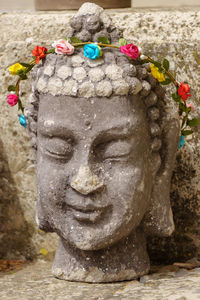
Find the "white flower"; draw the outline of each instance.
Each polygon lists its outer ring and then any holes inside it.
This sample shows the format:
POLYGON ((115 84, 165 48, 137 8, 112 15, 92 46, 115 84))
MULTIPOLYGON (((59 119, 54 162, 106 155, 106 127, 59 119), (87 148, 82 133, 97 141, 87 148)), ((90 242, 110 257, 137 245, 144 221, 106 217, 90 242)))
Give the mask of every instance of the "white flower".
POLYGON ((148 57, 142 54, 141 56, 140 54, 140 59, 143 60, 147 58, 148 57))
POLYGON ((55 48, 55 52, 58 54, 65 54, 70 55, 74 53, 74 47, 66 40, 61 39, 57 41, 53 41, 55 42, 51 45, 55 48))

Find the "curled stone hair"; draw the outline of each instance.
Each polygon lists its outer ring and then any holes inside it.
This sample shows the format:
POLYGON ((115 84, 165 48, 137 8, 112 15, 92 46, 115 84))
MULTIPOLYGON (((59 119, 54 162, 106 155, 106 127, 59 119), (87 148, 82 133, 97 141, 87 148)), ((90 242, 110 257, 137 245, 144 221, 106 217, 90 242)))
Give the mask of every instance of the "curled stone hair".
POLYGON ((69 37, 74 36, 78 37, 80 39, 85 42, 89 41, 94 42, 98 42, 98 37, 103 36, 108 38, 112 42, 116 42, 122 35, 122 31, 112 25, 111 18, 105 13, 104 9, 96 5, 89 3, 85 3, 79 10, 77 14, 72 18, 71 23, 71 27, 72 29, 70 33, 69 37))
MULTIPOLYGON (((149 126, 149 131, 151 138, 151 146, 153 161, 152 165, 155 165, 155 169, 159 169, 159 176, 157 176, 152 195, 151 206, 143 221, 143 225, 148 234, 169 235, 173 230, 173 220, 171 211, 169 195, 170 185, 170 180, 174 162, 177 145, 179 130, 179 124, 175 118, 170 119, 167 112, 166 103, 164 99, 165 91, 153 77, 150 72, 149 65, 134 64, 117 49, 106 48, 102 57, 96 60, 91 60, 84 57, 82 49, 76 49, 76 53, 72 56, 63 56, 55 54, 49 54, 45 59, 33 72, 33 93, 30 100, 32 106, 25 111, 28 121, 28 126, 33 147, 36 151, 37 145, 37 120, 39 104, 39 94, 49 94, 55 96, 64 95, 74 97, 83 97, 88 99, 88 101, 94 97, 108 97, 138 95, 143 101, 149 126)), ((92 5, 92 11, 85 4, 82 10, 80 9, 76 16, 72 18, 71 23, 72 30, 69 36, 76 36, 85 42, 89 41, 96 42, 99 36, 106 36, 113 42, 120 38, 120 31, 113 26, 110 19, 100 7, 92 5)))

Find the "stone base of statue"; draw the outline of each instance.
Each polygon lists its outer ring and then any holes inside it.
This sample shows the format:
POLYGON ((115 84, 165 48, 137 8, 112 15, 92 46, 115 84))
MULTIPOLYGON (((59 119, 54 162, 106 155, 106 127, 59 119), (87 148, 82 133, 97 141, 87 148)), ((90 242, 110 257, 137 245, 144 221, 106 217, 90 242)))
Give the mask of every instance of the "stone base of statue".
POLYGON ((146 250, 145 238, 143 234, 139 229, 137 232, 123 239, 115 245, 101 250, 91 251, 84 251, 72 246, 61 238, 59 239, 59 243, 52 269, 53 275, 60 279, 75 281, 95 283, 108 282, 112 282, 135 279, 143 275, 148 273, 150 267, 149 260, 146 250))

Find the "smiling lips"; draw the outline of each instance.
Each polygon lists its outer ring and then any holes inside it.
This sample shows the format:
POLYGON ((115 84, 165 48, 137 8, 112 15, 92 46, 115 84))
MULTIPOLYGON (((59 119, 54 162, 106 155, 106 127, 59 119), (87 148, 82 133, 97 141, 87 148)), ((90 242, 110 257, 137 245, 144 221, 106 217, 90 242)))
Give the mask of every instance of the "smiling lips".
POLYGON ((105 212, 106 207, 96 207, 92 205, 83 206, 77 205, 76 206, 68 205, 73 214, 75 219, 79 221, 91 222, 93 223, 98 220, 101 216, 103 212, 104 210, 105 212))

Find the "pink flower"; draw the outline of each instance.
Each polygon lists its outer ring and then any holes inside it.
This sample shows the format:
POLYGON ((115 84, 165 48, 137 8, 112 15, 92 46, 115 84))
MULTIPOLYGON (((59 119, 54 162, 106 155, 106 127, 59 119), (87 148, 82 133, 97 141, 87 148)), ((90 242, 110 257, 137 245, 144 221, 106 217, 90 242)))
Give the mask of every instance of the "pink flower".
POLYGON ((188 103, 186 104, 187 108, 191 108, 191 111, 194 111, 194 107, 192 103, 188 103))
POLYGON ((74 53, 74 48, 68 41, 60 39, 61 40, 55 41, 54 42, 52 45, 55 49, 55 52, 58 54, 65 54, 70 55, 74 53))
POLYGON ((137 59, 139 55, 139 51, 138 47, 132 44, 127 44, 129 45, 125 45, 120 47, 120 51, 125 54, 131 58, 135 60, 137 59))
POLYGON ((7 103, 11 106, 15 106, 18 102, 18 96, 15 94, 9 94, 7 97, 7 103))

